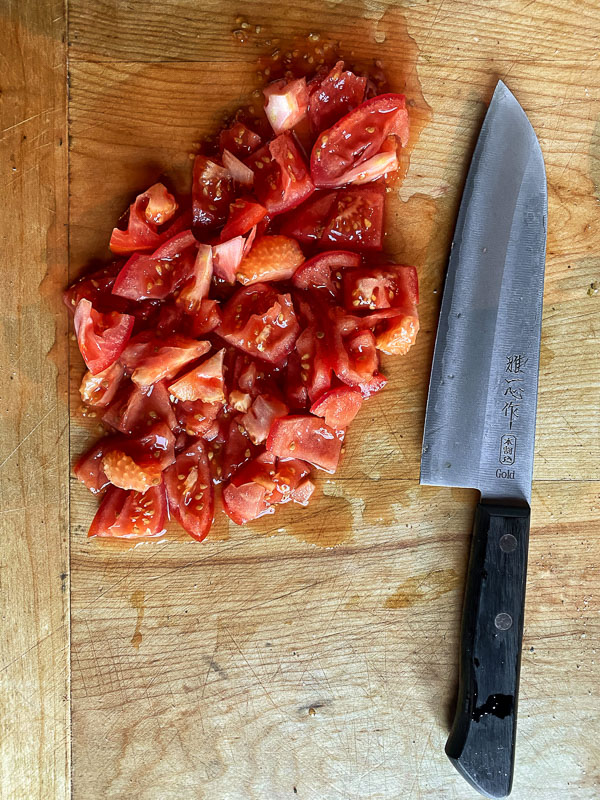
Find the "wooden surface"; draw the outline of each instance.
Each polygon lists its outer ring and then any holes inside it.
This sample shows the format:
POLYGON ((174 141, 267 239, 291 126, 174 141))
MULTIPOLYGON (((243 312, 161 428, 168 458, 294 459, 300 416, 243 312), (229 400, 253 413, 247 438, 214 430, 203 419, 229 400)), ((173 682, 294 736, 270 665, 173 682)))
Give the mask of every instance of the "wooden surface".
POLYGON ((69 629, 67 323, 59 293, 67 272, 67 136, 65 15, 62 3, 25 2, 0 2, 0 94, 2 202, 0 206, 0 282, 3 302, 0 313, 0 642, 0 797, 39 800, 69 796, 69 629))
MULTIPOLYGON (((549 186, 549 230, 529 576, 514 799, 591 800, 600 794, 599 684, 600 512, 600 296, 588 296, 589 284, 600 279, 600 72, 600 7, 596 2, 501 0, 493 5, 456 0, 233 2, 70 0, 68 14, 70 276, 75 276, 91 258, 105 258, 109 230, 131 195, 163 173, 184 181, 193 145, 254 89, 255 61, 265 38, 285 40, 317 30, 334 35, 353 59, 379 58, 422 108, 419 87, 433 114, 413 153, 410 170, 390 218, 389 254, 418 265, 421 283, 422 334, 410 357, 383 361, 391 384, 365 406, 350 436, 343 466, 305 512, 286 508, 254 527, 236 528, 221 516, 205 544, 173 540, 123 549, 86 541, 86 531, 96 503, 70 479, 71 581, 72 796, 77 800, 103 798, 247 800, 380 800, 475 797, 442 754, 456 685, 457 633, 475 492, 418 486, 419 455, 428 375, 448 247, 469 156, 496 79, 502 77, 519 98, 537 131, 546 161, 549 186), (230 36, 239 12, 263 30, 242 46, 230 36)), ((3 353, 0 455, 3 631, 8 643, 2 650, 2 766, 0 796, 59 798, 68 793, 68 647, 66 323, 56 292, 66 280, 65 23, 61 4, 0 4, 10 47, 2 77, 2 167, 8 192, 2 209, 3 353)), ((80 418, 77 389, 81 364, 71 342, 71 459, 95 436, 94 421, 80 418)))

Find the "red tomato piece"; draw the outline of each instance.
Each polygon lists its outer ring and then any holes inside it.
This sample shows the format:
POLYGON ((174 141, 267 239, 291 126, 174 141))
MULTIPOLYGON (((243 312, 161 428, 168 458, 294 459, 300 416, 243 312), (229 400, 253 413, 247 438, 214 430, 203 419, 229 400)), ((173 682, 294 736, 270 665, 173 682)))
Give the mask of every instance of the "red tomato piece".
POLYGON ((199 308, 194 315, 191 328, 193 336, 201 336, 213 331, 220 325, 222 320, 218 301, 204 298, 202 301, 199 308))
POLYGON ((331 473, 335 472, 338 464, 342 445, 342 439, 320 419, 313 416, 296 415, 276 419, 273 424, 265 448, 274 455, 282 459, 299 458, 308 462, 318 468, 331 473))
POLYGON ((387 265, 379 268, 368 268, 345 273, 343 278, 344 298, 346 308, 354 313, 358 311, 391 308, 398 308, 410 311, 415 309, 418 302, 418 282, 416 270, 413 266, 395 265, 387 265))
POLYGON ((124 349, 131 335, 134 323, 133 316, 116 312, 102 313, 95 310, 89 300, 84 298, 79 301, 74 315, 74 326, 80 351, 88 369, 94 375, 100 373, 116 361, 124 349))
POLYGON ((293 276, 293 285, 300 289, 324 290, 329 294, 336 298, 339 292, 342 275, 338 270, 360 267, 361 257, 356 253, 340 250, 333 250, 319 254, 308 260, 297 269, 293 276), (335 273, 333 279, 331 273, 335 273))
POLYGON ((303 506, 307 506, 316 488, 314 483, 310 479, 306 478, 299 483, 299 484, 292 492, 292 500, 298 504, 303 506))
POLYGON ((233 123, 230 127, 221 131, 219 135, 219 147, 222 153, 225 148, 239 158, 247 157, 262 145, 262 139, 258 134, 251 130, 241 122, 238 121, 233 123))
POLYGON ((226 434, 226 438, 223 451, 222 464, 222 470, 219 476, 221 480, 225 481, 229 479, 246 463, 256 456, 257 449, 251 440, 248 433, 242 423, 242 415, 237 415, 229 421, 226 434))
POLYGON ((267 212, 266 208, 250 198, 245 198, 241 197, 232 202, 229 208, 229 214, 227 222, 221 233, 221 241, 224 242, 235 237, 244 235, 265 218, 267 212))
POLYGON ((238 236, 226 241, 213 246, 213 264, 214 274, 228 283, 233 284, 235 281, 236 272, 243 258, 246 248, 246 242, 242 236, 238 236))
POLYGON ((333 246, 361 251, 366 250, 379 250, 382 246, 383 230, 384 188, 381 184, 365 187, 351 187, 338 192, 330 216, 327 221, 320 240, 321 246, 333 246))
POLYGON ((175 437, 165 422, 160 422, 134 439, 121 437, 105 450, 101 463, 106 476, 112 484, 120 488, 143 492, 149 488, 160 484, 162 471, 172 464, 175 459, 174 447, 175 437))
POLYGON ((309 99, 308 114, 312 129, 317 132, 330 127, 342 117, 361 104, 364 98, 367 79, 363 77, 359 77, 350 71, 344 71, 344 62, 339 60, 330 72, 322 77, 318 76, 309 83, 309 99))
POLYGON ((108 436, 101 439, 84 453, 76 462, 74 466, 74 473, 77 479, 85 485, 92 493, 96 494, 100 492, 109 485, 109 481, 102 467, 102 460, 106 452, 120 441, 120 437, 116 436, 108 436))
POLYGON ((258 237, 252 247, 239 266, 236 275, 238 282, 247 285, 263 281, 284 281, 292 277, 299 266, 304 260, 304 256, 297 242, 292 238, 280 235, 258 237))
POLYGON ((173 515, 192 538, 201 541, 207 536, 214 518, 214 491, 211 479, 206 448, 202 440, 197 440, 177 456, 174 464, 165 471, 165 482, 169 506, 173 515))
POLYGON ((382 374, 378 372, 379 360, 375 344, 375 338, 372 332, 368 330, 362 330, 351 334, 343 339, 339 335, 333 368, 338 378, 348 385, 359 389, 364 397, 368 397, 382 389, 388 380, 382 374))
POLYGON ((281 232, 296 239, 301 242, 306 243, 319 244, 329 221, 332 217, 334 207, 337 197, 337 192, 316 192, 294 212, 285 216, 281 228, 281 232))
POLYGON ((115 361, 113 364, 101 372, 94 375, 90 372, 86 372, 82 380, 79 391, 83 402, 88 405, 92 405, 96 407, 103 407, 109 405, 113 399, 120 385, 124 375, 124 369, 122 365, 119 361, 115 361))
POLYGON ((345 430, 355 417, 362 405, 363 400, 360 393, 348 387, 340 387, 327 392, 321 396, 318 401, 311 406, 311 413, 324 419, 327 426, 335 430, 345 430))
POLYGON ((325 188, 343 186, 354 168, 366 162, 381 151, 383 144, 389 135, 398 136, 403 147, 408 142, 408 116, 404 95, 396 94, 383 94, 367 100, 318 136, 311 154, 311 175, 316 186, 325 188))
POLYGON ((297 489, 309 473, 311 468, 309 464, 299 459, 292 459, 284 460, 278 459, 275 473, 272 477, 272 481, 274 485, 267 500, 272 504, 284 504, 290 501, 300 502, 302 504, 307 504, 308 500, 304 503, 306 496, 306 489, 301 490, 300 494, 297 493, 297 489))
POLYGON ((210 430, 218 414, 222 407, 221 403, 206 403, 200 400, 195 401, 178 401, 175 406, 175 411, 179 424, 188 436, 199 437, 197 436, 205 437, 206 433, 210 430))
POLYGON ((248 160, 248 165, 253 169, 255 178, 254 183, 257 198, 271 216, 282 213, 299 205, 315 188, 306 165, 291 135, 286 132, 278 136, 254 154, 248 160))
POLYGON ((383 323, 382 328, 376 332, 376 347, 383 352, 394 355, 405 355, 415 342, 420 326, 418 316, 416 314, 404 314, 394 317, 383 323))
POLYGON ((228 170, 203 155, 197 155, 194 160, 192 185, 193 225, 204 230, 210 230, 220 227, 226 220, 230 202, 233 198, 233 185, 231 176, 228 170))
POLYGON ((239 349, 253 356, 275 364, 281 364, 293 348, 299 329, 290 295, 278 293, 266 283, 257 283, 238 290, 223 307, 223 323, 216 331, 222 338, 239 349))
POLYGON ((222 154, 223 165, 227 170, 232 179, 241 185, 248 186, 252 185, 254 181, 254 174, 252 170, 232 153, 229 150, 225 149, 222 154))
POLYGON ((240 469, 223 489, 222 496, 224 510, 236 524, 241 525, 258 518, 265 514, 274 512, 274 508, 268 499, 271 493, 276 487, 274 480, 276 460, 270 453, 263 453, 240 469))
POLYGON ((156 338, 152 344, 151 353, 140 359, 137 364, 131 377, 132 381, 140 388, 144 388, 164 379, 172 378, 187 364, 199 358, 210 350, 210 342, 192 339, 182 336, 174 335, 162 340, 156 338))
POLYGON ((130 435, 140 430, 144 430, 154 424, 157 419, 161 419, 173 430, 177 425, 177 421, 169 399, 169 394, 163 382, 157 382, 151 386, 141 389, 134 385, 130 389, 129 393, 113 402, 109 407, 102 418, 104 422, 119 431, 130 435))
POLYGON ((152 299, 161 301, 178 288, 188 277, 191 272, 196 254, 197 242, 190 230, 181 232, 163 244, 151 256, 136 253, 129 258, 118 275, 113 288, 113 294, 133 300, 152 299))
POLYGON ((312 324, 301 333, 296 342, 296 351, 300 359, 300 373, 301 381, 305 385, 309 400, 313 402, 331 387, 331 376, 329 344, 324 335, 324 331, 315 324, 312 324))
POLYGON ((288 415, 289 410, 287 405, 277 398, 269 395, 258 395, 254 400, 250 408, 241 418, 240 423, 246 430, 251 440, 255 444, 262 444, 267 438, 272 424, 275 419, 288 415))
POLYGON ((212 247, 209 245, 199 244, 191 276, 180 291, 176 299, 176 303, 183 307, 186 312, 191 313, 198 309, 203 299, 207 296, 209 291, 213 273, 213 266, 212 247))
POLYGON ((144 493, 123 490, 113 486, 109 489, 96 514, 88 533, 89 537, 133 538, 156 537, 166 532, 167 504, 164 485, 162 484, 150 488, 144 493))
POLYGON ((285 373, 285 398, 287 403, 291 409, 296 411, 308 408, 309 404, 308 391, 306 387, 306 381, 303 380, 303 373, 302 366, 304 366, 297 351, 293 351, 288 357, 285 373))
POLYGON ((306 114, 308 106, 309 94, 306 83, 306 79, 304 77, 289 81, 283 79, 277 80, 271 83, 262 90, 265 97, 265 113, 275 134, 280 134, 294 127, 306 114))
POLYGON ((105 313, 113 311, 127 312, 129 308, 127 301, 117 298, 111 293, 117 275, 122 267, 122 262, 115 261, 108 266, 89 274, 83 275, 72 284, 63 294, 63 300, 73 315, 80 299, 86 299, 90 301, 95 310, 105 313))
POLYGON ((135 251, 142 252, 155 250, 164 240, 164 234, 158 234, 158 227, 168 222, 174 215, 178 207, 174 197, 167 190, 163 184, 157 183, 152 186, 145 192, 137 196, 135 201, 130 207, 127 227, 126 231, 115 227, 112 233, 109 246, 112 252, 120 254, 127 254, 135 251))
POLYGON ((180 400, 187 401, 201 400, 206 403, 225 402, 224 389, 223 362, 225 353, 225 348, 220 351, 191 370, 169 386, 169 392, 180 400))

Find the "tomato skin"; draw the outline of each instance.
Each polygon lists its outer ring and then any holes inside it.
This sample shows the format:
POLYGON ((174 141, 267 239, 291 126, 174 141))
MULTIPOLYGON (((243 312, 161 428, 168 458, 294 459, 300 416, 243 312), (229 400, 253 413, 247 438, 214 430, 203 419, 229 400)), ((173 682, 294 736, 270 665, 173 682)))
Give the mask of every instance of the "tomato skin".
POLYGON ((81 299, 76 308, 74 320, 74 326, 80 351, 88 369, 94 375, 104 371, 116 361, 130 338, 134 323, 133 316, 116 312, 111 312, 104 314, 95 310, 89 300, 81 299))
POLYGON ((83 402, 94 407, 104 407, 110 404, 114 397, 119 387, 124 376, 124 369, 122 365, 119 361, 115 361, 114 363, 101 372, 94 375, 88 371, 84 374, 79 390, 83 402))
POLYGON ((112 445, 118 443, 118 437, 104 437, 97 442, 79 457, 73 468, 76 478, 88 488, 93 494, 97 494, 107 487, 110 483, 102 467, 102 460, 105 453, 112 445))
POLYGON ((314 185, 304 160, 290 133, 286 132, 278 136, 250 157, 247 162, 254 172, 254 185, 257 198, 271 217, 296 207, 314 191, 314 185))
POLYGON ((233 198, 233 184, 230 174, 225 168, 203 155, 197 155, 194 160, 192 183, 193 226, 203 231, 215 229, 224 224, 227 217, 229 205, 233 198))
POLYGON ((226 431, 226 437, 223 451, 221 476, 219 476, 220 480, 225 481, 229 480, 233 475, 239 471, 241 467, 256 456, 258 451, 242 423, 242 415, 237 414, 229 422, 226 431))
POLYGON ((198 541, 202 541, 208 534, 214 518, 214 491, 211 479, 206 447, 200 438, 184 450, 176 457, 174 464, 165 471, 164 477, 170 511, 190 536, 198 541))
POLYGON ((283 218, 281 232, 303 243, 318 245, 321 241, 328 221, 331 217, 333 209, 337 196, 337 192, 322 192, 318 191, 302 204, 299 209, 283 218))
POLYGON ((244 235, 249 232, 252 228, 264 219, 267 214, 266 208, 251 198, 239 197, 230 204, 228 219, 221 233, 220 240, 224 242, 235 237, 244 235))
POLYGON ((344 338, 336 331, 336 338, 338 342, 335 352, 334 371, 338 378, 349 386, 359 389, 363 397, 367 398, 379 391, 386 385, 387 379, 378 371, 379 363, 374 334, 368 330, 359 330, 344 338))
POLYGON ((174 197, 167 191, 163 184, 157 183, 152 186, 145 192, 137 196, 134 202, 130 207, 127 229, 124 231, 118 228, 113 229, 109 245, 112 252, 116 254, 128 254, 135 251, 140 252, 152 251, 158 247, 165 238, 165 233, 158 233, 158 227, 168 222, 174 215, 178 207, 174 197))
POLYGON ((169 399, 169 394, 164 383, 160 381, 148 387, 140 388, 134 385, 125 393, 119 396, 108 408, 102 418, 103 422, 122 433, 132 435, 153 425, 157 419, 161 419, 172 429, 177 428, 177 421, 169 399))
POLYGON ((96 514, 88 532, 88 537, 119 538, 156 538, 166 532, 167 505, 164 485, 149 488, 144 494, 114 487, 110 487, 96 514))
POLYGON ((169 392, 180 400, 187 401, 194 401, 201 400, 206 403, 225 402, 223 364, 225 352, 224 348, 185 374, 169 386, 169 392))
POLYGON ((333 126, 320 134, 317 138, 311 154, 310 170, 315 186, 325 188, 342 186, 348 182, 348 174, 353 170, 381 151, 383 144, 389 135, 398 135, 403 146, 408 142, 408 117, 404 95, 396 94, 386 94, 377 96, 366 101, 336 122, 333 126))
POLYGON ((304 261, 304 256, 298 244, 294 239, 280 235, 271 235, 257 238, 249 252, 244 257, 238 268, 236 275, 238 281, 245 285, 261 282, 272 281, 282 281, 290 279, 294 274, 296 270, 304 261))
POLYGON ((256 283, 238 290, 228 301, 223 308, 223 322, 215 331, 227 342, 254 357, 275 364, 281 364, 292 349, 300 329, 294 311, 293 305, 289 294, 279 294, 266 283, 256 283))
POLYGON ((210 350, 210 342, 174 335, 163 339, 155 339, 149 342, 150 352, 138 360, 130 378, 138 387, 143 388, 163 380, 174 377, 185 365, 199 358, 210 350))
POLYGON ((330 72, 321 76, 316 76, 309 84, 309 99, 308 114, 313 131, 319 132, 330 127, 342 117, 358 106, 364 99, 367 78, 359 77, 349 71, 344 71, 344 62, 339 60, 330 72))
POLYGON ((338 465, 342 444, 341 438, 319 418, 312 416, 297 415, 276 419, 272 425, 266 445, 266 450, 281 459, 299 458, 329 473, 334 473, 338 465))
POLYGON ((259 394, 254 400, 250 408, 240 419, 240 423, 246 430, 251 440, 255 444, 262 444, 267 438, 272 424, 275 419, 288 415, 289 410, 287 405, 278 398, 263 394, 259 394))
POLYGON ((361 393, 348 387, 339 387, 324 394, 310 407, 310 412, 315 415, 324 418, 326 425, 335 430, 345 430, 355 417, 362 405, 363 399, 361 393))
POLYGON ((202 301, 207 297, 210 287, 213 271, 213 253, 210 245, 198 244, 197 252, 191 276, 180 291, 179 295, 176 299, 176 304, 180 305, 187 313, 191 313, 199 309, 202 301))
POLYGON ((205 299, 201 303, 199 308, 193 316, 191 331, 193 336, 203 336, 213 331, 221 324, 222 320, 221 314, 218 302, 213 299, 205 299))

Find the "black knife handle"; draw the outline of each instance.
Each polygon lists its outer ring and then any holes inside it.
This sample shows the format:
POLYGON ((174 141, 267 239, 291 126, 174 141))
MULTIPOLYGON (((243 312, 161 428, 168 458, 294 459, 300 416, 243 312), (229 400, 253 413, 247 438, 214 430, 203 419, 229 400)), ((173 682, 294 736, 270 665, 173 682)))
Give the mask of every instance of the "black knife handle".
POLYGON ((504 798, 510 793, 513 776, 518 692, 524 613, 530 509, 479 503, 475 517, 462 620, 457 708, 452 728, 446 744, 446 753, 456 768, 474 788, 487 797, 504 798))

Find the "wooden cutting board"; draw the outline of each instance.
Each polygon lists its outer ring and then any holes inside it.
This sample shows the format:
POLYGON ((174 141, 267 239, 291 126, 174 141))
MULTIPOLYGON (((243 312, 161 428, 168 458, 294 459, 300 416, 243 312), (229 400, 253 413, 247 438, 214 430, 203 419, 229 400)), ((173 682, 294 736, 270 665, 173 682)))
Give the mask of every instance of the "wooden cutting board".
POLYGON ((418 486, 420 444, 430 362, 449 243, 468 161, 495 81, 505 79, 529 114, 545 155, 549 187, 549 227, 531 546, 514 799, 590 800, 600 793, 599 699, 600 493, 600 298, 590 286, 600 280, 600 40, 600 5, 569 0, 483 4, 458 0, 237 2, 69 0, 67 16, 61 2, 3 4, 2 157, 3 183, 0 438, 2 646, 0 650, 2 754, 0 776, 2 797, 163 800, 281 800, 379 800, 475 797, 443 755, 456 686, 458 627, 475 492, 418 486), (379 59, 413 101, 414 118, 431 116, 414 150, 407 179, 392 201, 388 253, 420 269, 422 331, 410 357, 383 359, 389 387, 365 406, 348 439, 344 463, 336 475, 320 482, 319 495, 307 510, 285 508, 254 526, 237 528, 220 515, 210 539, 111 547, 85 538, 96 502, 69 476, 69 464, 96 434, 97 421, 80 417, 77 387, 82 371, 58 292, 93 258, 106 259, 109 230, 133 194, 163 174, 180 181, 190 172, 189 152, 255 89, 256 56, 312 32, 333 35, 351 61, 379 59), (248 34, 243 44, 231 32, 238 27, 248 34))

